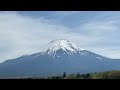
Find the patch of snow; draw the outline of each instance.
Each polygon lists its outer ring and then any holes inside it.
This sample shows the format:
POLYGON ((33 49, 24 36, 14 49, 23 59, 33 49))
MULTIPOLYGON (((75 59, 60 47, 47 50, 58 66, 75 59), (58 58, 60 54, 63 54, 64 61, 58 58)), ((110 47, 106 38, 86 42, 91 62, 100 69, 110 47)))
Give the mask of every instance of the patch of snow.
POLYGON ((96 58, 102 60, 100 59, 104 59, 100 57, 96 57, 96 58))
POLYGON ((59 57, 61 56, 56 56, 59 57))
POLYGON ((54 40, 50 42, 46 45, 44 50, 41 52, 43 53, 47 52, 49 54, 47 55, 54 54, 55 56, 56 52, 56 51, 61 49, 71 55, 72 53, 76 53, 81 51, 85 49, 82 49, 77 46, 77 45, 72 42, 68 41, 69 40, 60 39, 58 40, 54 40))

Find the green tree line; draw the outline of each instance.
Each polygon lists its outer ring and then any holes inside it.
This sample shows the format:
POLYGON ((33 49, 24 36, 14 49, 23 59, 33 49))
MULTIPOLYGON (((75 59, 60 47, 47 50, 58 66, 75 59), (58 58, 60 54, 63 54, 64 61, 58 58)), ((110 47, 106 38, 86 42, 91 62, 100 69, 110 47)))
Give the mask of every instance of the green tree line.
POLYGON ((107 71, 105 72, 100 72, 94 73, 80 74, 81 73, 73 74, 68 74, 65 72, 64 71, 63 75, 59 76, 51 76, 46 78, 42 77, 44 78, 36 77, 31 77, 26 79, 120 79, 120 71, 107 71))

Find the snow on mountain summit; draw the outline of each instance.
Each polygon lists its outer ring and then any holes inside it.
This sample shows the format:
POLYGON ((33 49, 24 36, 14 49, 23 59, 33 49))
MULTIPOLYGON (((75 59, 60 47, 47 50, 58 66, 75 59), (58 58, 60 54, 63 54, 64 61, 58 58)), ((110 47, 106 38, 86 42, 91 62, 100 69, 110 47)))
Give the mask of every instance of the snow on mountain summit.
POLYGON ((55 53, 57 52, 55 51, 62 50, 68 53, 74 53, 84 50, 80 48, 75 44, 74 43, 64 39, 56 39, 58 40, 54 40, 50 42, 46 45, 44 50, 42 51, 43 53, 47 52, 48 54, 55 53))

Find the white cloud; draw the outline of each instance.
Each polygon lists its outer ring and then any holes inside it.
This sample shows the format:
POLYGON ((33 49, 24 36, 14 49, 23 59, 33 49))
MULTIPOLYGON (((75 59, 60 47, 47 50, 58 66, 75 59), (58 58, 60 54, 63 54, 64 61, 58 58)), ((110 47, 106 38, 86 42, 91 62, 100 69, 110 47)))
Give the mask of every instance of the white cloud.
POLYGON ((1 46, 0 44, 0 49, 5 49, 3 50, 1 50, 0 55, 2 55, 1 59, 0 57, 0 62, 1 62, 7 59, 14 58, 20 56, 24 54, 40 51, 41 47, 45 44, 52 40, 57 39, 64 38, 72 40, 80 40, 80 38, 84 38, 86 36, 80 36, 76 34, 78 33, 70 33, 68 32, 70 28, 65 26, 61 25, 54 24, 48 20, 47 20, 43 18, 37 18, 35 19, 28 17, 20 15, 14 12, 15 13, 9 12, 3 12, 5 13, 0 13, 0 40, 1 46), (6 48, 7 51, 5 51, 6 48))
MULTIPOLYGON (((116 22, 110 21, 112 22, 98 22, 94 21, 86 23, 87 24, 80 25, 80 27, 72 28, 65 26, 61 24, 56 24, 54 23, 50 20, 43 17, 37 18, 32 18, 25 16, 20 15, 16 12, 0 12, 0 53, 0 62, 5 61, 3 60, 14 58, 22 55, 40 51, 42 47, 45 44, 52 40, 57 39, 67 39, 72 41, 81 46, 81 48, 85 48, 93 51, 98 52, 100 51, 99 46, 97 43, 98 48, 95 48, 92 50, 93 47, 95 47, 96 43, 102 42, 106 37, 105 36, 106 33, 112 33, 119 29, 115 25, 116 22), (74 32, 76 31, 80 31, 81 32, 74 32), (74 29, 75 31, 73 31, 74 29)), ((111 50, 107 49, 108 50, 107 52, 104 48, 103 53, 100 53, 100 54, 109 56, 111 55, 110 53, 111 50)), ((114 57, 119 57, 118 53, 117 55, 112 55, 114 57)), ((115 53, 116 53, 120 52, 116 50, 115 53)), ((66 13, 65 11, 64 13, 66 13)))
POLYGON ((89 50, 97 54, 105 56, 111 58, 116 59, 120 59, 119 55, 120 57, 120 55, 119 51, 120 53, 120 48, 118 47, 114 48, 116 47, 110 47, 112 48, 108 47, 88 47, 88 51, 89 50))
POLYGON ((55 11, 57 12, 53 15, 60 17, 64 17, 69 16, 75 14, 80 13, 80 11, 55 11))
POLYGON ((107 22, 101 21, 93 21, 95 20, 91 21, 87 23, 85 23, 81 25, 78 27, 76 27, 77 30, 82 32, 83 34, 87 34, 93 36, 98 36, 105 35, 107 32, 108 36, 109 34, 114 32, 118 30, 118 27, 116 25, 117 22, 113 21, 105 21, 107 22))

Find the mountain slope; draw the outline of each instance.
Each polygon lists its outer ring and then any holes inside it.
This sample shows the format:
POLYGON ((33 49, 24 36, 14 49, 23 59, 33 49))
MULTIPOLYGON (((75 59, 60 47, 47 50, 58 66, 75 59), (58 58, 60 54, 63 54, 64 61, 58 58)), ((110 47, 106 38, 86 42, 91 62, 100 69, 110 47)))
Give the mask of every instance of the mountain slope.
POLYGON ((62 40, 55 40, 50 42, 46 45, 44 50, 38 53, 33 54, 29 55, 25 55, 15 59, 9 60, 6 61, 0 64, 0 77, 14 77, 31 76, 44 76, 61 74, 64 72, 70 73, 74 73, 81 72, 79 73, 97 72, 118 69, 119 71, 120 67, 120 60, 113 60, 109 58, 96 54, 86 50, 80 48, 75 44, 67 40, 66 40, 60 39, 62 40))

